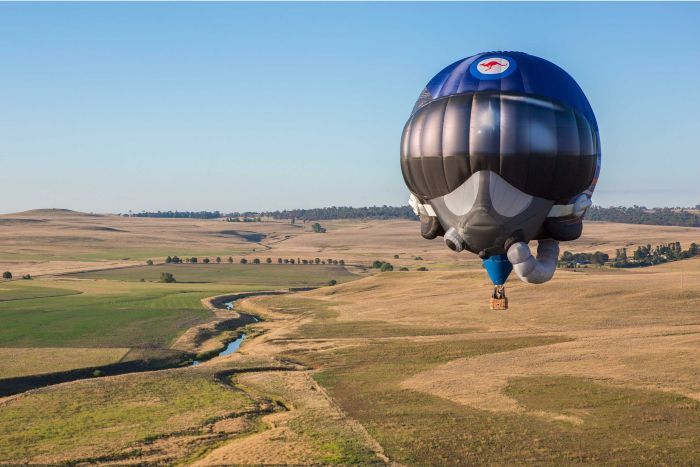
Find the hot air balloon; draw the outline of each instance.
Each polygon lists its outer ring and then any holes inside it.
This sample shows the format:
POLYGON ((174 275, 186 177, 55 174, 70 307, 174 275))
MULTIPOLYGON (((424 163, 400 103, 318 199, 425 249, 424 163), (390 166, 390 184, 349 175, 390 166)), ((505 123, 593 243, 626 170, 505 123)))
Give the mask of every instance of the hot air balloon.
POLYGON ((503 286, 512 269, 525 282, 538 284, 551 280, 556 268, 560 242, 578 239, 582 231, 582 218, 589 207, 600 169, 601 155, 598 126, 592 109, 582 90, 570 75, 550 61, 521 52, 487 52, 454 62, 434 76, 420 94, 403 131, 401 142, 401 168, 405 182, 411 194, 409 201, 421 221, 421 235, 428 240, 443 236, 446 246, 457 252, 466 250, 479 255, 495 287, 491 302, 493 309, 508 308, 503 286), (532 255, 529 244, 533 239, 538 241, 536 257, 532 255))

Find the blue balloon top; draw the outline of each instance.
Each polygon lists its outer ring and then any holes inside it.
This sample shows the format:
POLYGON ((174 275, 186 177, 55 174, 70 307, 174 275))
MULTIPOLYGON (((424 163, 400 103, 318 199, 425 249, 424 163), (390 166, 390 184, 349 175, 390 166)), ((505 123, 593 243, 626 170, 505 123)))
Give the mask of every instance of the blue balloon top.
POLYGON ((549 98, 572 107, 586 117, 592 126, 597 130, 597 123, 591 107, 584 93, 572 77, 558 66, 544 59, 521 52, 485 52, 460 60, 448 66, 433 77, 427 85, 414 110, 435 99, 455 94, 485 91, 504 91, 549 98))
POLYGON ((514 267, 512 265, 505 254, 498 255, 492 256, 485 260, 483 262, 485 268, 494 285, 503 285, 514 267))

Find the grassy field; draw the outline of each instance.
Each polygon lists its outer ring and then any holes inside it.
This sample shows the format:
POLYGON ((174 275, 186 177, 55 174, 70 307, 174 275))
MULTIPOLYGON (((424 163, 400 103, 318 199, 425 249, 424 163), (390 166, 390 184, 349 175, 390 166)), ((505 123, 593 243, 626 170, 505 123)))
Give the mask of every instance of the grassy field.
POLYGON ((62 371, 93 366, 101 366, 120 361, 129 352, 129 348, 0 348, 0 378, 7 378, 62 371))
MULTIPOLYGON (((178 434, 189 434, 196 438, 203 425, 210 425, 218 419, 233 418, 251 410, 255 405, 244 393, 215 382, 208 373, 173 371, 145 374, 136 374, 71 383, 53 388, 38 390, 30 397, 13 399, 0 406, 0 460, 7 462, 55 463, 70 460, 88 459, 118 460, 130 457, 136 452, 152 449, 154 441, 178 434)), ((186 448, 176 452, 183 457, 188 453, 186 448)), ((190 440, 196 448, 195 440, 190 440)))
MULTIPOLYGON (((200 299, 240 291, 320 285, 333 278, 340 284, 294 295, 251 298, 240 305, 265 319, 252 325, 240 351, 190 368, 91 379, 51 386, 0 401, 0 463, 102 462, 228 464, 402 463, 409 465, 494 464, 698 464, 700 454, 700 258, 641 269, 558 271, 553 281, 537 287, 511 279, 506 285, 511 310, 497 313, 487 309, 491 286, 476 256, 453 254, 439 241, 421 241, 415 221, 328 221, 326 234, 309 233, 307 226, 274 222, 232 227, 219 221, 140 219, 47 212, 0 217, 3 268, 17 274, 39 270, 39 280, 0 282, 0 378, 148 356, 148 351, 163 351, 187 329, 213 318, 200 299), (239 258, 343 258, 357 277, 343 268, 319 265, 240 265, 239 258), (162 260, 164 255, 234 258, 236 263, 144 266, 144 259, 162 260), (369 274, 356 266, 381 259, 413 270, 369 274), (179 282, 169 285, 156 282, 162 271, 172 272, 179 282), (412 271, 426 265, 430 272, 412 271)), ((573 251, 607 251, 635 244, 700 241, 699 229, 588 223, 583 238, 561 247, 573 251)))
POLYGON ((326 285, 331 278, 340 283, 357 278, 342 266, 314 265, 242 264, 209 264, 189 264, 142 266, 71 274, 70 277, 127 281, 158 281, 162 272, 169 272, 173 274, 179 283, 203 283, 242 284, 282 288, 326 285))

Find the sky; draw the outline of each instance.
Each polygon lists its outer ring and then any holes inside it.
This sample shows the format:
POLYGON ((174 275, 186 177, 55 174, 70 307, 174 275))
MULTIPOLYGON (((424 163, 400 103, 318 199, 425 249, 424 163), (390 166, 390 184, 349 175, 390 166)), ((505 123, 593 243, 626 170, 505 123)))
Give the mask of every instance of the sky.
POLYGON ((398 163, 401 131, 421 90, 433 75, 452 62, 485 50, 518 50, 548 59, 571 73, 587 95, 599 122, 603 152, 602 173, 593 200, 598 205, 693 206, 700 203, 700 3, 94 3, 0 3, 0 213, 51 207, 93 212, 122 212, 148 210, 192 210, 251 211, 330 206, 405 205, 408 195, 398 163))

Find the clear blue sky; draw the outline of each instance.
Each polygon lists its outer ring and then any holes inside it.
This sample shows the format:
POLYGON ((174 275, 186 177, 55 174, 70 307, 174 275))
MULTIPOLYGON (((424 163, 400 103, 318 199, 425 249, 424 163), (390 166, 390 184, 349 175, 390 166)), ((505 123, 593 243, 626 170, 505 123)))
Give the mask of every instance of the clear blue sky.
POLYGON ((598 117, 603 145, 603 170, 593 202, 603 205, 691 205, 700 204, 700 4, 606 3, 531 3, 239 4, 134 4, 5 4, 0 6, 0 213, 43 207, 62 207, 93 212, 118 212, 146 210, 254 210, 341 205, 406 204, 407 194, 399 168, 399 141, 402 128, 421 89, 436 72, 453 61, 485 50, 519 50, 546 58, 570 72, 586 92, 598 117))

